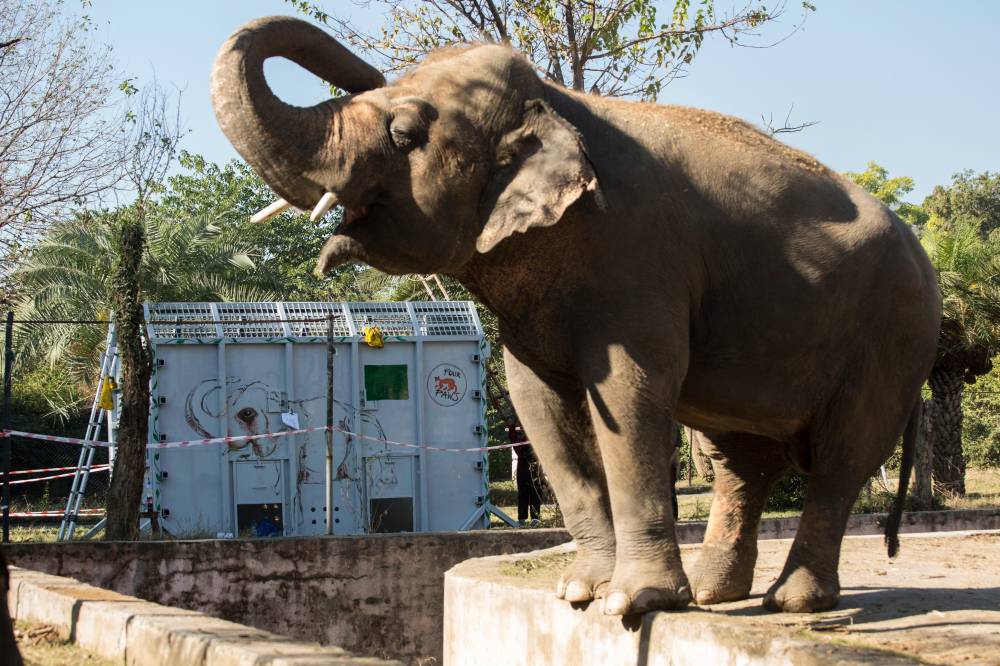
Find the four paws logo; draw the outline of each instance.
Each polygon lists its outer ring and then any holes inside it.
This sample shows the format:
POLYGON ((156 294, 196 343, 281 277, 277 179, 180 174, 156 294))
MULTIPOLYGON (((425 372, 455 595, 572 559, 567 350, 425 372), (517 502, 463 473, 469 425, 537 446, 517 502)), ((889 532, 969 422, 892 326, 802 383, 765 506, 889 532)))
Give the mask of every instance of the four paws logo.
POLYGON ((452 406, 460 402, 465 396, 467 389, 467 380, 464 372, 455 365, 445 363, 437 366, 429 373, 427 380, 427 390, 432 400, 437 404, 443 406, 452 406))

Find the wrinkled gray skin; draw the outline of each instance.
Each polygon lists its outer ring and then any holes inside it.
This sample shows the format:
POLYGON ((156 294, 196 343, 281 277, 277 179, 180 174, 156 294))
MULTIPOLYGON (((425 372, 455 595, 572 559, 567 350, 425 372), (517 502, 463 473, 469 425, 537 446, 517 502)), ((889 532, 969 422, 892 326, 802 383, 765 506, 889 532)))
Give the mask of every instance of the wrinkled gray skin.
POLYGON ((220 124, 237 149, 281 197, 308 210, 329 190, 346 206, 346 222, 327 243, 318 262, 320 272, 356 259, 391 273, 442 273, 456 277, 499 316, 511 393, 580 551, 558 585, 557 595, 576 603, 603 596, 605 613, 625 614, 747 597, 756 557, 756 532, 765 497, 772 483, 793 465, 809 474, 809 489, 799 530, 783 571, 764 599, 766 608, 817 612, 837 604, 839 548, 852 502, 904 429, 933 360, 939 321, 939 299, 933 270, 913 234, 877 200, 808 156, 779 143, 737 119, 697 109, 621 101, 574 93, 539 79, 525 58, 500 44, 459 47, 437 52, 392 85, 318 29, 291 18, 267 18, 244 25, 222 48, 213 71, 213 99, 220 124), (669 499, 671 419, 705 432, 718 478, 703 554, 689 579, 681 566, 669 499), (271 56, 285 56, 354 94, 303 110, 280 102, 264 84, 261 62, 271 56))

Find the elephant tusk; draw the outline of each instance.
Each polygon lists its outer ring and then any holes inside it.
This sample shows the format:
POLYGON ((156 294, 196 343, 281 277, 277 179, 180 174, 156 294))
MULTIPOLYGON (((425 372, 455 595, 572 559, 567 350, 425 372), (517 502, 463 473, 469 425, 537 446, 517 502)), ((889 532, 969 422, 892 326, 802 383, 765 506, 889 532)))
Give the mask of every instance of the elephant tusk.
POLYGON ((259 211, 250 218, 250 223, 261 223, 277 215, 292 206, 285 200, 280 198, 259 211))
POLYGON ((326 192, 321 198, 310 215, 310 221, 314 222, 319 219, 329 211, 329 209, 338 203, 335 193, 330 192, 326 192))

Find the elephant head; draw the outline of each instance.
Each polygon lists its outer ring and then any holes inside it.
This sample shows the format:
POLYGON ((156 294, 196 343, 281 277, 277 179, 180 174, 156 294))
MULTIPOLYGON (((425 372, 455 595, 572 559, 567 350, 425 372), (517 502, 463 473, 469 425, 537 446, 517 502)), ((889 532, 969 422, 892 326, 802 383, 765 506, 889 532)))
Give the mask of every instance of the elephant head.
POLYGON ((389 273, 459 272, 477 252, 486 253, 510 235, 558 222, 566 208, 588 191, 596 189, 596 179, 577 131, 544 102, 544 87, 529 62, 503 45, 459 46, 433 53, 419 66, 388 86, 379 72, 352 54, 321 29, 294 18, 273 17, 256 20, 238 29, 220 49, 212 74, 212 100, 221 128, 239 152, 286 203, 319 215, 336 203, 345 206, 343 222, 324 247, 317 269, 323 273, 348 260, 360 260, 389 273), (278 100, 263 78, 263 60, 275 56, 286 57, 351 94, 303 109, 278 100))

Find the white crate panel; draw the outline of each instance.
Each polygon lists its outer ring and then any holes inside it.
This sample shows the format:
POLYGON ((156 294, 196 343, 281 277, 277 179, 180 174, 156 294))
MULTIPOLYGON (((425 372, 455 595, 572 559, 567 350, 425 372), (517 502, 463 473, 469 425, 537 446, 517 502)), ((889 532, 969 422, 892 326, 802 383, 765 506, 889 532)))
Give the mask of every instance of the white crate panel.
MULTIPOLYGON (((403 303, 322 303, 280 302, 272 303, 147 303, 147 321, 158 365, 155 372, 152 438, 167 441, 284 430, 281 412, 295 411, 301 428, 323 425, 326 419, 326 349, 327 316, 333 314, 336 352, 334 363, 334 422, 366 436, 427 445, 463 448, 481 446, 482 402, 473 396, 481 387, 482 331, 471 302, 403 303), (358 336, 365 325, 378 325, 387 339, 384 348, 370 348, 358 336), (384 397, 367 401, 366 366, 396 366, 372 373, 372 391, 384 397)), ((325 433, 319 432, 246 443, 164 450, 150 457, 157 477, 151 482, 164 527, 175 534, 197 536, 246 532, 246 525, 236 525, 241 506, 281 504, 282 533, 289 536, 325 533, 325 433), (261 482, 257 463, 276 471, 261 482)), ((412 510, 412 530, 447 530, 465 527, 486 490, 481 453, 438 454, 337 434, 333 436, 334 466, 333 533, 356 534, 373 530, 373 512, 412 510)))
POLYGON ((337 338, 361 335, 366 326, 378 326, 385 337, 477 337, 483 334, 473 303, 462 301, 437 301, 433 302, 276 302, 254 303, 147 303, 147 323, 154 341, 179 343, 200 341, 237 340, 248 342, 272 342, 288 337, 308 340, 327 336, 328 318, 332 313, 334 334, 337 338))

